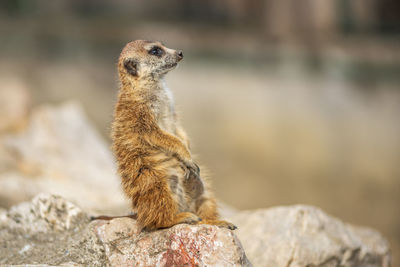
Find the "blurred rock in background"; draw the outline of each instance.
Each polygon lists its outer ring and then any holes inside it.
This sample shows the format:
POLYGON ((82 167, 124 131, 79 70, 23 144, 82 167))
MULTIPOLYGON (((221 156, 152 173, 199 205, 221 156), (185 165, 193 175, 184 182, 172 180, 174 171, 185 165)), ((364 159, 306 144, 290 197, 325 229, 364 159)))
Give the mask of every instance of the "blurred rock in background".
POLYGON ((238 212, 229 218, 239 227, 236 232, 242 243, 248 257, 255 266, 358 266, 374 266, 389 267, 391 263, 391 256, 389 244, 379 233, 371 229, 349 225, 329 216, 319 209, 311 206, 297 205, 293 206, 277 207, 267 209, 253 210, 238 212))
MULTIPOLYGON (((287 0, 212 1, 176 0, 166 2, 117 0, 113 1, 62 0, 50 2, 42 0, 5 0, 0 3, 0 141, 4 145, 5 136, 11 136, 30 147, 38 141, 26 139, 27 130, 33 132, 32 125, 27 125, 27 116, 44 116, 43 123, 52 125, 51 115, 45 115, 49 109, 32 108, 42 104, 79 100, 107 143, 117 89, 116 61, 121 48, 132 39, 162 40, 168 47, 184 49, 185 59, 167 78, 168 85, 174 92, 184 125, 188 132, 199 161, 210 169, 218 198, 239 209, 258 208, 301 203, 315 205, 348 222, 374 227, 388 237, 394 256, 393 267, 400 264, 400 210, 398 206, 400 199, 400 122, 400 3, 392 0, 309 0, 305 1, 287 0)), ((36 163, 48 158, 52 150, 43 156, 25 153, 21 155, 0 149, 0 184, 8 184, 9 193, 0 197, 0 206, 7 207, 25 198, 19 198, 19 183, 29 184, 32 179, 19 180, 10 174, 10 170, 19 170, 39 178, 36 163), (29 161, 16 169, 14 160, 29 157, 29 161)), ((110 160, 111 155, 94 155, 85 149, 83 157, 89 156, 93 162, 110 160)), ((106 174, 92 181, 93 174, 87 174, 87 185, 107 183, 106 174)), ((109 199, 100 203, 110 208, 123 200, 109 199)), ((72 169, 67 174, 77 179, 86 173, 72 169)), ((87 200, 87 209, 97 208, 97 199, 87 200)), ((71 151, 77 146, 72 146, 65 157, 82 159, 71 151)), ((59 163, 51 163, 46 172, 59 168, 59 163)), ((40 189, 33 185, 27 195, 32 196, 40 189)), ((50 108, 51 112, 60 115, 60 111, 50 108)), ((67 105, 65 113, 74 109, 67 105)), ((12 150, 22 151, 21 145, 12 150)), ((40 132, 41 136, 53 135, 40 132)), ((58 135, 65 142, 66 136, 58 135)))
POLYGON ((2 80, 2 87, 0 91, 0 133, 17 131, 23 127, 28 117, 29 107, 31 99, 29 92, 25 84, 16 78, 14 79, 6 78, 2 80))
POLYGON ((2 206, 10 206, 29 199, 42 192, 57 194, 61 195, 77 203, 89 211, 110 214, 129 214, 129 206, 124 199, 119 184, 119 179, 116 174, 116 168, 111 153, 103 139, 91 125, 79 105, 75 103, 66 103, 59 107, 44 106, 33 110, 27 128, 16 134, 4 134, 0 136, 1 155, 0 170, 0 198, 2 206))

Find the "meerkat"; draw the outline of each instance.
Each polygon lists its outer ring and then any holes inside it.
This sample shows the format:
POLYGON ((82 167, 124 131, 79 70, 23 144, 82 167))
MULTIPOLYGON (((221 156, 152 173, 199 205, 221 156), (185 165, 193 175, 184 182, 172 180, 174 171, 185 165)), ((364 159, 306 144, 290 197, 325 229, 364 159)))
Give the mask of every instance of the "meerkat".
POLYGON ((167 228, 180 223, 193 224, 210 224, 235 230, 236 226, 224 220, 220 220, 215 199, 212 195, 208 181, 200 176, 200 169, 194 162, 190 151, 188 137, 178 121, 172 93, 165 85, 164 78, 167 73, 176 67, 183 58, 183 52, 165 47, 162 43, 142 40, 137 40, 127 44, 121 52, 118 63, 120 86, 112 128, 112 147, 115 154, 124 192, 131 202, 135 217, 142 228, 148 230, 167 228))

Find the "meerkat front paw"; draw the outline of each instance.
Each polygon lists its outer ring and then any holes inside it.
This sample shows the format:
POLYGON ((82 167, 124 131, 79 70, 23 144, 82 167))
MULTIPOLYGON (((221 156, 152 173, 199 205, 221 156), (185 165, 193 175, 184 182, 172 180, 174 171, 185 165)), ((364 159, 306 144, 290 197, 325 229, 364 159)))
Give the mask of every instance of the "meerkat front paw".
POLYGON ((190 163, 185 164, 187 168, 188 172, 187 170, 185 177, 186 179, 195 178, 200 178, 200 170, 199 166, 195 163, 194 162, 190 162, 190 163))

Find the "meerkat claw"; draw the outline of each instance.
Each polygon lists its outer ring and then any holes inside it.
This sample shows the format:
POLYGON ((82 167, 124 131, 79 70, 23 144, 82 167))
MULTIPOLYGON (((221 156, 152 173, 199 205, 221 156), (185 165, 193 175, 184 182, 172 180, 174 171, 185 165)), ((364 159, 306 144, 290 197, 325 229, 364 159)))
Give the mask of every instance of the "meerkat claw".
POLYGON ((229 227, 228 225, 228 229, 232 230, 236 230, 238 227, 234 225, 230 225, 229 227))
POLYGON ((200 170, 199 166, 195 163, 194 162, 191 164, 186 165, 188 169, 188 170, 185 175, 186 180, 193 179, 201 179, 200 176, 200 170))
POLYGON ((236 230, 238 227, 235 225, 229 222, 223 221, 223 223, 219 225, 219 227, 224 228, 228 228, 230 230, 236 230))

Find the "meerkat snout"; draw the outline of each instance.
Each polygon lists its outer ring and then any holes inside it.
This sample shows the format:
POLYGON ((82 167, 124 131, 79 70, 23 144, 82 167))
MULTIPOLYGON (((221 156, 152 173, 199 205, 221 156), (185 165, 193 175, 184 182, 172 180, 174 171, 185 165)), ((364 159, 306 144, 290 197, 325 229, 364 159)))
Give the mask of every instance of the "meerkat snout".
POLYGON ((183 53, 180 49, 178 52, 177 50, 178 56, 178 61, 181 61, 183 58, 183 53))

